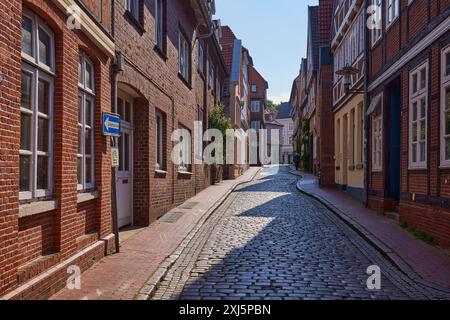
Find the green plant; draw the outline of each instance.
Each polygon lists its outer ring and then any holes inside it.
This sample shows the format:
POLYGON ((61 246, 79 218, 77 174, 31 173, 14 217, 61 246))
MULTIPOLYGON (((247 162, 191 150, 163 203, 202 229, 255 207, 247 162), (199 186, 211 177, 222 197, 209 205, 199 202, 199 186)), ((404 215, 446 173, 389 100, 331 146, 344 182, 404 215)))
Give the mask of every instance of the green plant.
POLYGON ((267 102, 267 108, 275 110, 278 110, 280 106, 280 104, 277 104, 272 101, 273 100, 268 99, 267 102))
MULTIPOLYGON (((224 105, 221 103, 215 105, 211 110, 208 119, 208 129, 215 129, 219 130, 222 134, 224 138, 223 145, 221 146, 222 150, 215 150, 222 153, 223 157, 223 163, 225 163, 225 153, 222 151, 226 149, 226 140, 225 138, 227 130, 232 128, 231 119, 225 113, 224 105)), ((223 178, 223 166, 219 165, 215 162, 211 166, 212 175, 212 179, 213 183, 220 182, 223 178)))

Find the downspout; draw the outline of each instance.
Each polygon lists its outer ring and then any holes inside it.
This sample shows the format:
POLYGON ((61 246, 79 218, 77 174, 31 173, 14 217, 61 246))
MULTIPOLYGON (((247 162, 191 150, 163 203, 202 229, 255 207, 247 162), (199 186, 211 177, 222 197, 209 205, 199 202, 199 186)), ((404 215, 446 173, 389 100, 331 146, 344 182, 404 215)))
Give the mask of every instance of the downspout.
MULTIPOLYGON (((113 226, 115 238, 115 243, 116 253, 120 253, 119 227, 118 224, 117 197, 116 186, 116 168, 111 166, 111 187, 112 185, 111 196, 112 213, 113 221, 113 226)), ((112 67, 112 99, 113 113, 117 114, 117 76, 119 71, 119 67, 116 60, 112 67)), ((117 137, 111 137, 111 146, 116 148, 117 144, 117 137)), ((120 53, 117 54, 120 55, 120 53)))
MULTIPOLYGON (((366 112, 368 106, 369 96, 368 92, 369 80, 369 75, 368 77, 369 69, 369 29, 366 25, 364 36, 365 34, 364 45, 365 43, 364 52, 364 100, 363 105, 364 119, 365 127, 364 125, 365 137, 364 145, 365 151, 364 167, 365 191, 365 206, 368 207, 369 205, 369 159, 370 155, 369 140, 370 136, 369 123, 369 117, 366 112)), ((368 21, 369 0, 364 0, 364 21, 368 21)))

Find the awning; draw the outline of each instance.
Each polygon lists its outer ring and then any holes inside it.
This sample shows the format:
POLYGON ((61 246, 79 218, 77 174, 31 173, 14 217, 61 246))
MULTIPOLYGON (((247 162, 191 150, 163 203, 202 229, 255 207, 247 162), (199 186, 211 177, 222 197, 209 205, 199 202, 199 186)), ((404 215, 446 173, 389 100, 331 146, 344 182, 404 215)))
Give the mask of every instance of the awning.
POLYGON ((366 113, 368 114, 366 115, 370 115, 375 112, 377 108, 381 105, 382 95, 383 94, 380 94, 378 95, 372 99, 372 100, 366 113))

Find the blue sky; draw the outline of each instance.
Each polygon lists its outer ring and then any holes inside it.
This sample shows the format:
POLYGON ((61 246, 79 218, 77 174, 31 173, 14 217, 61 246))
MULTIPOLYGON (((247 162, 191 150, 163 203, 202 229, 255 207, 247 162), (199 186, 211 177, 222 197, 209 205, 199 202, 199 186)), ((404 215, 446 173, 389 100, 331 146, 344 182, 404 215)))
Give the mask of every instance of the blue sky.
POLYGON ((301 58, 306 56, 307 16, 307 5, 317 5, 318 0, 216 0, 216 19, 220 19, 223 25, 229 25, 239 39, 243 39, 243 45, 248 48, 258 71, 262 74, 269 83, 268 97, 276 102, 288 101, 293 80, 298 74, 301 58))

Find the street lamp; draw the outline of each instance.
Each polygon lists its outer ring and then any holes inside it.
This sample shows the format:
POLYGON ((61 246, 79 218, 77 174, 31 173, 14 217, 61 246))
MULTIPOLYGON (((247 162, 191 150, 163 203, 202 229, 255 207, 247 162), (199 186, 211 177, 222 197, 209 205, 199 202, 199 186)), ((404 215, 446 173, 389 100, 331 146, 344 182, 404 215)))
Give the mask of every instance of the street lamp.
POLYGON ((340 70, 336 71, 337 76, 338 75, 343 76, 344 80, 344 90, 346 95, 356 93, 364 93, 364 90, 358 89, 350 89, 351 81, 351 76, 355 75, 360 73, 360 70, 347 64, 347 65, 340 70))

